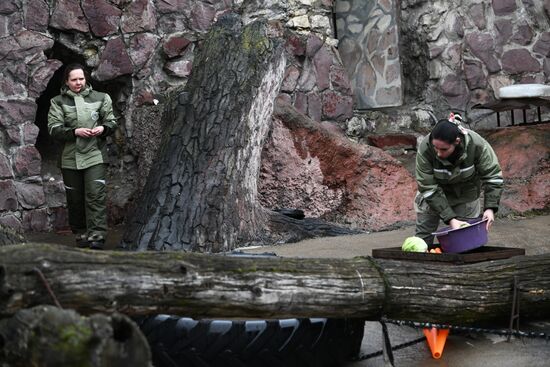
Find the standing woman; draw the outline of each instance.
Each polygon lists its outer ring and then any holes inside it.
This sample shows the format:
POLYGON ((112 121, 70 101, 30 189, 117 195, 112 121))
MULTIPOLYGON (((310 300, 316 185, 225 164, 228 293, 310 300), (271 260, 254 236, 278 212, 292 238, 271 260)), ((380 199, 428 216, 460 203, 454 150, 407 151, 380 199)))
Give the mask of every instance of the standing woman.
POLYGON ((52 99, 48 117, 48 130, 50 135, 64 144, 60 159, 60 166, 66 191, 66 195, 69 215, 69 224, 72 231, 76 236, 76 243, 78 247, 89 247, 93 249, 103 249, 107 232, 105 163, 106 159, 104 148, 106 137, 114 132, 117 126, 115 117, 113 113, 111 97, 107 94, 95 91, 87 84, 84 69, 80 64, 71 64, 66 67, 63 76, 64 84, 61 89, 61 93, 52 99))

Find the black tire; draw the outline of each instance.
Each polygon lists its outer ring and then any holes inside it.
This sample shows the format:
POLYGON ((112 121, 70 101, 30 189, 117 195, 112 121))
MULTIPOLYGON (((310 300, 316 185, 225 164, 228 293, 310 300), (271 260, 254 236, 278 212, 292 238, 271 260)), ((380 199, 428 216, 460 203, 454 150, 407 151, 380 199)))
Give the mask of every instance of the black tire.
POLYGON ((339 366, 359 354, 364 328, 364 321, 355 319, 333 319, 317 318, 270 320, 197 320, 165 315, 159 315, 138 320, 138 324, 148 340, 153 356, 154 367, 207 367, 282 367, 320 367, 339 366))

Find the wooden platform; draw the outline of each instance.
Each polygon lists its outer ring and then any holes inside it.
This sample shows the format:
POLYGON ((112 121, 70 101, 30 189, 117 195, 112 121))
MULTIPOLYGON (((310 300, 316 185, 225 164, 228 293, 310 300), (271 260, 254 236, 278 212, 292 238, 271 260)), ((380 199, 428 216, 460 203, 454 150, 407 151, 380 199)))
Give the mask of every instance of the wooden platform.
POLYGON ((447 253, 435 254, 431 253, 409 252, 402 251, 401 247, 381 248, 372 250, 372 257, 386 259, 414 261, 421 262, 429 262, 444 263, 452 265, 457 265, 509 258, 514 256, 525 255, 525 249, 519 248, 491 246, 483 246, 476 249, 463 253, 458 254, 452 253, 447 253))

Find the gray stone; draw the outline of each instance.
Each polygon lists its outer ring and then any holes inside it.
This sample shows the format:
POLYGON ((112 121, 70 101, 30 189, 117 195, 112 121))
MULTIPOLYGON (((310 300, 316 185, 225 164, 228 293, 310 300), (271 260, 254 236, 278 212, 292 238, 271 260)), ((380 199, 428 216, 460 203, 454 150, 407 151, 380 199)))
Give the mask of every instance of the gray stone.
POLYGON ((166 62, 164 68, 168 74, 174 76, 182 78, 187 76, 191 73, 192 67, 192 60, 181 59, 181 60, 170 61, 166 62))
POLYGON ((470 18, 478 29, 483 31, 486 27, 485 4, 483 3, 479 3, 481 4, 475 4, 471 5, 468 11, 470 18))
POLYGON ((50 26, 57 29, 66 31, 73 30, 85 33, 89 32, 88 24, 80 6, 80 3, 73 0, 57 0, 55 4, 50 21, 50 26))
POLYGON ((135 69, 138 70, 142 69, 154 55, 159 41, 158 37, 156 35, 149 33, 139 33, 132 37, 130 40, 128 51, 130 57, 133 62, 135 69))
POLYGON ((11 14, 18 10, 17 4, 16 1, 10 0, 3 0, 0 4, 0 15, 4 15, 11 14))
POLYGON ((122 75, 131 74, 133 70, 132 63, 125 48, 125 46, 121 38, 117 37, 108 41, 101 55, 99 65, 93 76, 100 81, 110 80, 122 75))
POLYGON ((296 87, 298 79, 300 75, 300 72, 298 68, 293 65, 291 65, 287 67, 285 71, 285 75, 280 90, 283 92, 293 92, 296 87))
POLYGON ((477 32, 473 32, 473 33, 466 35, 465 40, 470 49, 472 53, 485 63, 487 68, 490 73, 495 73, 501 69, 497 59, 494 54, 495 47, 493 39, 490 34, 477 32))
POLYGON ((43 187, 41 185, 32 183, 15 182, 16 191, 18 200, 21 206, 26 209, 34 209, 44 205, 45 203, 45 199, 43 187))
POLYGON ((30 145, 26 146, 22 146, 17 149, 14 155, 14 169, 16 176, 21 177, 26 177, 30 176, 39 175, 41 171, 41 157, 39 151, 33 146, 30 145))
POLYGON ((27 29, 42 32, 46 32, 47 30, 49 19, 49 8, 44 0, 27 0, 25 16, 25 25, 27 29))
POLYGON ((533 47, 533 51, 540 54, 544 56, 550 56, 550 32, 547 31, 540 34, 540 36, 536 43, 535 43, 533 47))
POLYGON ((517 30, 515 34, 512 36, 511 40, 517 44, 525 46, 531 43, 533 36, 533 32, 530 26, 526 23, 522 23, 517 26, 517 30))
POLYGON ((6 68, 0 72, 0 98, 6 99, 9 98, 24 97, 27 90, 26 85, 18 81, 19 75, 12 73, 10 69, 6 68))
POLYGON ((550 57, 546 57, 543 62, 543 70, 546 77, 546 82, 550 82, 550 57))
POLYGON ((371 54, 377 50, 379 49, 379 44, 381 36, 380 32, 376 29, 372 29, 372 30, 368 32, 366 44, 367 51, 370 55, 371 54))
POLYGON ((40 208, 42 209, 29 210, 23 212, 22 224, 25 231, 42 232, 48 231, 50 229, 48 223, 48 213, 46 208, 40 208))
POLYGON ((46 88, 48 83, 55 72, 57 70, 64 64, 58 60, 48 60, 44 63, 35 68, 31 75, 32 81, 29 85, 28 89, 30 97, 38 98, 46 88))
POLYGON ((313 93, 308 94, 307 99, 308 112, 308 116, 312 119, 320 122, 322 118, 322 101, 320 97, 317 93, 313 92, 313 93))
POLYGON ((157 23, 153 5, 151 0, 133 0, 131 4, 125 7, 122 17, 121 28, 124 33, 131 33, 147 31, 154 31, 157 23))
POLYGON ((487 84, 487 77, 484 73, 482 63, 476 60, 464 60, 464 72, 467 84, 470 90, 481 88, 486 88, 487 84))
POLYGON ((313 62, 315 67, 317 82, 318 91, 322 91, 330 87, 330 69, 333 62, 333 58, 331 54, 326 47, 322 47, 315 55, 313 58, 313 62))
POLYGON ((400 87, 394 86, 388 86, 390 87, 378 88, 376 91, 376 95, 375 99, 378 106, 391 106, 398 105, 402 99, 402 91, 400 87))
POLYGON ((185 51, 187 47, 191 42, 190 40, 185 37, 177 35, 174 35, 169 37, 164 41, 162 46, 164 52, 168 58, 172 58, 180 56, 185 51))
POLYGON ((11 211, 18 209, 18 203, 15 184, 13 180, 0 180, 0 191, 3 195, 0 195, 0 211, 12 210, 11 211))
POLYGON ((19 49, 19 45, 13 36, 8 37, 4 37, 0 43, 0 59, 7 61, 14 61, 19 60, 19 55, 14 52, 19 49))
POLYGON ((385 77, 386 83, 391 84, 396 81, 400 81, 401 77, 401 68, 399 64, 397 63, 393 63, 387 65, 385 73, 385 77))
POLYGON ((11 228, 18 232, 21 232, 23 228, 21 222, 16 216, 11 214, 6 214, 8 215, 4 215, 0 216, 0 224, 11 228))
POLYGON ((66 197, 65 193, 64 184, 61 180, 49 180, 44 182, 44 191, 46 199, 46 202, 49 208, 60 207, 66 205, 66 197))
POLYGON ((11 164, 9 159, 8 158, 8 157, 1 153, 0 154, 0 178, 13 178, 14 176, 11 168, 11 164))
POLYGON ((492 0, 492 5, 495 15, 500 16, 507 15, 513 12, 517 9, 516 2, 515 0, 492 0))
POLYGON ((91 30, 96 36, 103 37, 117 33, 121 19, 122 11, 117 7, 113 5, 107 0, 82 0, 82 7, 85 15, 88 20, 91 30))
POLYGON ((522 49, 515 49, 504 52, 502 58, 502 66, 503 70, 511 74, 518 74, 526 72, 538 72, 542 69, 539 61, 532 56, 527 49, 520 48, 522 49))

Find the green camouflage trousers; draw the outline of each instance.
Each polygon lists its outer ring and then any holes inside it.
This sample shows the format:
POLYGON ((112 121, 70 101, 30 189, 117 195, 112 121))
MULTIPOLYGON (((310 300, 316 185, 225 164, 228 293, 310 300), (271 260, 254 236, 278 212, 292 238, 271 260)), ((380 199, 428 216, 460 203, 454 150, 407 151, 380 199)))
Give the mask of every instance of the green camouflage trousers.
POLYGON ((105 164, 98 164, 82 170, 62 169, 63 180, 65 186, 69 218, 69 224, 73 233, 78 234, 84 234, 89 237, 95 235, 105 237, 107 229, 105 164))
MULTIPOLYGON (((416 225, 415 236, 422 238, 429 245, 433 244, 434 238, 432 233, 437 231, 440 221, 439 213, 434 212, 418 191, 414 201, 414 207, 416 214, 416 225)), ((471 202, 456 205, 451 207, 457 215, 457 219, 471 219, 479 217, 481 213, 481 207, 480 200, 479 198, 471 202)))

